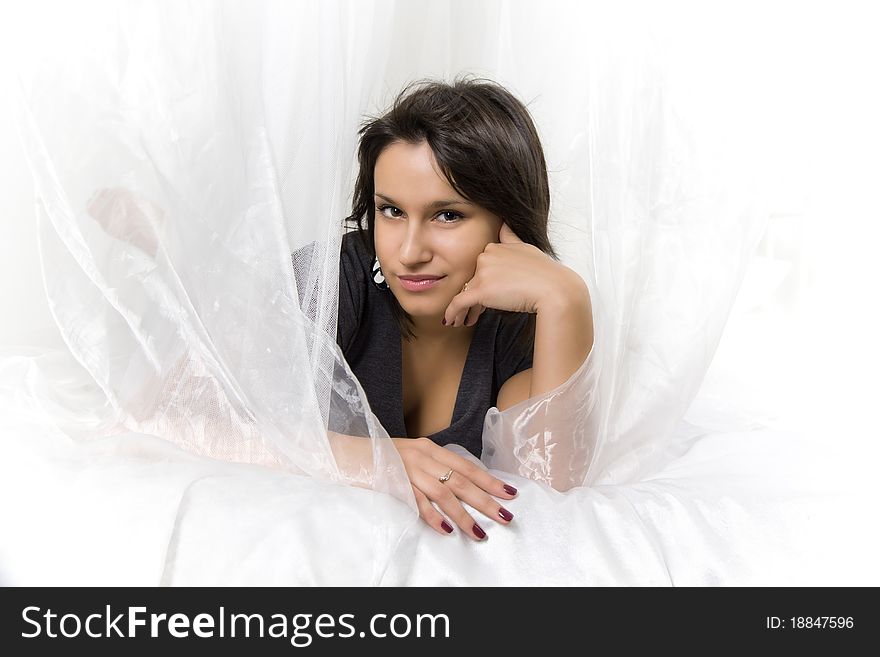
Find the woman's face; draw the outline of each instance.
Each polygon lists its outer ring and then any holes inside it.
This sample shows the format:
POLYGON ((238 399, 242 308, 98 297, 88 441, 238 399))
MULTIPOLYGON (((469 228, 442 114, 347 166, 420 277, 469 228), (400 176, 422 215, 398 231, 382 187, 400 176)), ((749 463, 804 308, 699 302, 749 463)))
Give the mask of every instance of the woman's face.
POLYGON ((419 324, 418 318, 435 319, 441 330, 440 319, 452 299, 474 275, 478 256, 489 242, 498 242, 502 219, 458 195, 442 175, 427 141, 416 145, 396 142, 383 149, 374 168, 375 209, 375 249, 386 282, 405 311, 419 324), (412 291, 405 288, 399 277, 409 275, 432 275, 443 277, 430 288, 412 291))

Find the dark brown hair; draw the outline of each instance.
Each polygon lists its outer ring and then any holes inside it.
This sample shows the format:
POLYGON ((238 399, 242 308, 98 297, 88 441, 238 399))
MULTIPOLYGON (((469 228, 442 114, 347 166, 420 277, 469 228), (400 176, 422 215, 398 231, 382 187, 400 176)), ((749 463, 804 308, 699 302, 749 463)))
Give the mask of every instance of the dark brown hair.
MULTIPOLYGON (((352 214, 344 221, 355 228, 371 259, 375 259, 374 169, 379 156, 386 147, 395 142, 417 144, 427 141, 442 172, 453 189, 464 198, 501 217, 520 239, 558 260, 548 236, 550 197, 545 158, 537 131, 526 107, 501 85, 490 80, 469 77, 465 73, 451 83, 427 78, 410 82, 397 96, 390 110, 380 117, 368 117, 359 130, 358 171, 352 202, 352 214)), ((414 337, 412 319, 390 292, 387 297, 404 340, 414 337)), ((534 340, 535 316, 531 315, 522 339, 526 345, 534 340)))

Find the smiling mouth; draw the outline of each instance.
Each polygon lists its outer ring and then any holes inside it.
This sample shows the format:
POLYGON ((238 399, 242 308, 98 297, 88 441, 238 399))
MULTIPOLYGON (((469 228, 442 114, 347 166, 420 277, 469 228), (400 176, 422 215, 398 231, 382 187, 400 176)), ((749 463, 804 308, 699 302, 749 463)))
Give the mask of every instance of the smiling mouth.
POLYGON ((398 277, 400 286, 405 290, 412 293, 417 293, 423 290, 427 290, 434 289, 445 276, 434 278, 429 278, 413 279, 398 277))

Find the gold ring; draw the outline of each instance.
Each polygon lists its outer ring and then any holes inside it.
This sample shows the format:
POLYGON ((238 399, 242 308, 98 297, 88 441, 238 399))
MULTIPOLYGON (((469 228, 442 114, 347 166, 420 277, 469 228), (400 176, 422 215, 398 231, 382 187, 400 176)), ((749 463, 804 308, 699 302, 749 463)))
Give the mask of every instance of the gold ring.
POLYGON ((446 474, 440 477, 439 476, 439 481, 444 483, 449 480, 454 471, 453 469, 450 469, 446 474))

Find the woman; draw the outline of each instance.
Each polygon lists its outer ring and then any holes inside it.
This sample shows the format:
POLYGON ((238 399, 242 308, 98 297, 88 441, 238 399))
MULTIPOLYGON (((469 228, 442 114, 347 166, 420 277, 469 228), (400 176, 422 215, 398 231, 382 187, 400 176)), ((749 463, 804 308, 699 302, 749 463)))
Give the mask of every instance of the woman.
MULTIPOLYGON (((387 114, 369 121, 360 131, 359 165, 350 222, 357 230, 343 236, 340 269, 337 343, 365 392, 371 408, 397 446, 424 522, 445 535, 454 529, 432 502, 474 540, 484 540, 486 533, 462 507, 462 500, 487 516, 508 524, 514 516, 493 498, 513 499, 517 491, 489 474, 481 462, 483 422, 491 406, 502 410, 561 386, 584 362, 594 343, 590 295, 582 277, 558 262, 548 237, 549 189, 543 149, 527 109, 505 89, 493 82, 460 78, 449 84, 430 80, 406 86, 387 114), (442 446, 463 445, 464 455, 442 446)), ((104 191, 92 198, 88 209, 108 233, 130 242, 154 258, 165 212, 126 190, 104 191)), ((353 485, 372 460, 372 448, 344 432, 334 431, 332 416, 328 434, 338 465, 353 485)), ((314 242, 293 253, 294 273, 307 270, 314 242)), ((183 357, 163 388, 174 398, 187 360, 183 357)))
POLYGON ((421 81, 406 86, 387 113, 368 122, 360 129, 359 166, 351 214, 347 219, 358 231, 344 235, 341 255, 338 344, 366 392, 371 408, 394 440, 412 484, 422 520, 443 534, 454 530, 432 502, 473 539, 483 540, 487 534, 461 506, 462 500, 486 515, 508 524, 514 517, 493 498, 513 499, 517 491, 489 474, 479 461, 484 417, 492 405, 501 410, 560 386, 581 366, 594 344, 590 294, 581 276, 558 262, 547 233, 550 198, 545 160, 537 131, 525 107, 508 91, 492 81, 458 78, 452 83, 421 81), (476 459, 469 459, 441 446, 461 443, 476 459))

